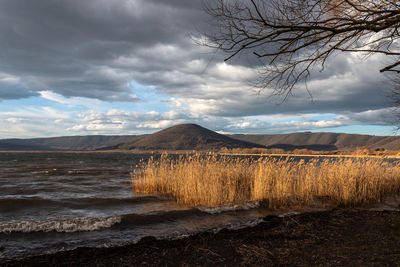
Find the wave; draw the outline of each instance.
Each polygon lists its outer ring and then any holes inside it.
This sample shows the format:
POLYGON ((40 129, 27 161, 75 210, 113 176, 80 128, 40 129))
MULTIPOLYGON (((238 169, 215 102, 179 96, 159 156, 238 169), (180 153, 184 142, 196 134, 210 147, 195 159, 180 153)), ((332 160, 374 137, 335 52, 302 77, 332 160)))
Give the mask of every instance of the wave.
POLYGON ((33 175, 39 175, 52 176, 59 175, 57 176, 73 177, 85 175, 85 176, 114 174, 129 174, 129 169, 124 169, 120 170, 116 169, 84 169, 80 170, 76 169, 72 170, 61 167, 61 168, 46 169, 40 170, 22 169, 17 169, 13 172, 16 173, 29 173, 33 175))
POLYGON ((249 227, 253 227, 265 221, 263 218, 255 218, 244 221, 240 221, 240 222, 226 224, 212 229, 209 232, 217 233, 224 229, 233 230, 237 230, 249 227))
POLYGON ((189 209, 187 210, 176 210, 161 212, 157 212, 145 214, 128 214, 122 215, 121 226, 142 225, 153 224, 157 223, 170 222, 191 217, 199 217, 204 215, 202 212, 196 209, 189 209))
POLYGON ((246 210, 256 208, 260 206, 259 202, 257 201, 253 201, 255 202, 250 202, 242 204, 234 205, 228 205, 216 207, 200 207, 198 208, 200 211, 212 214, 218 214, 224 212, 229 211, 246 210))
POLYGON ((114 226, 118 227, 120 229, 132 227, 140 225, 149 225, 158 223, 175 221, 176 220, 193 216, 201 216, 201 212, 193 209, 191 210, 177 210, 162 212, 158 212, 147 214, 127 214, 114 216, 104 217, 75 218, 67 219, 60 219, 40 221, 23 221, 0 224, 0 233, 16 233, 20 232, 24 233, 37 232, 49 232, 53 231, 60 232, 69 232, 92 231, 101 230, 105 228, 110 228, 114 226))
MULTIPOLYGON (((209 221, 213 225, 216 219, 215 214, 239 210, 247 210, 258 207, 258 202, 253 202, 242 205, 234 205, 212 208, 207 208, 175 209, 171 210, 155 211, 143 214, 132 213, 124 214, 112 215, 105 217, 83 217, 70 218, 34 220, 12 221, 0 224, 0 234, 42 232, 68 232, 95 231, 107 228, 112 228, 118 231, 126 229, 132 229, 143 226, 147 226, 159 224, 173 224, 180 221, 183 223, 188 222, 187 228, 191 228, 194 221, 201 220, 209 221)), ((34 205, 37 209, 39 205, 44 205, 48 206, 57 203, 64 207, 67 205, 89 205, 93 208, 93 205, 103 205, 109 202, 119 203, 123 202, 130 203, 146 202, 154 203, 154 201, 166 201, 154 196, 145 196, 141 197, 124 199, 113 199, 99 198, 77 199, 73 200, 69 199, 58 200, 34 199, 0 199, 0 203, 4 204, 9 202, 15 212, 15 206, 34 205)), ((0 214, 2 209, 2 205, 0 205, 0 214)), ((247 220, 245 215, 243 219, 247 220)))
POLYGON ((92 198, 58 199, 45 199, 36 197, 24 198, 0 198, 0 212, 9 210, 14 212, 18 210, 34 208, 47 207, 78 208, 80 208, 88 206, 93 207, 97 206, 104 207, 118 205, 129 204, 133 204, 161 202, 166 201, 166 200, 159 198, 155 196, 139 196, 141 197, 125 198, 92 198))
POLYGON ((4 224, 0 224, 0 233, 13 233, 20 232, 24 233, 39 232, 49 232, 53 231, 60 232, 68 232, 89 231, 93 231, 111 227, 116 224, 121 222, 121 216, 109 216, 111 217, 99 218, 80 218, 55 220, 43 221, 24 221, 4 224))

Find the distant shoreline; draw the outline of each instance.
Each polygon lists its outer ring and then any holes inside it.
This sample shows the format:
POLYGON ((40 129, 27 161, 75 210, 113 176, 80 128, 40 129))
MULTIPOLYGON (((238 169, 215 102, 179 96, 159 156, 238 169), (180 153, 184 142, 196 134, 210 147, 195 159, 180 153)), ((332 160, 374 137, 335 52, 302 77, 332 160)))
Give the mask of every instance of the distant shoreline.
POLYGON ((130 151, 118 150, 0 150, 0 153, 131 153, 130 151))
POLYGON ((400 155, 362 155, 340 154, 293 154, 289 153, 273 154, 232 153, 221 153, 209 151, 196 151, 192 150, 172 151, 159 151, 137 150, 0 150, 0 153, 88 153, 86 154, 95 153, 112 153, 135 154, 163 154, 161 153, 173 154, 202 153, 200 154, 213 153, 223 156, 251 156, 274 157, 310 157, 341 158, 367 158, 390 159, 400 159, 400 155))
POLYGON ((219 155, 230 156, 269 156, 286 157, 290 156, 295 157, 327 157, 348 158, 383 158, 381 159, 388 158, 399 158, 400 160, 400 155, 381 155, 383 156, 377 155, 360 155, 332 154, 289 154, 291 153, 283 154, 245 154, 247 153, 241 154, 237 153, 237 154, 222 153, 218 153, 219 155))

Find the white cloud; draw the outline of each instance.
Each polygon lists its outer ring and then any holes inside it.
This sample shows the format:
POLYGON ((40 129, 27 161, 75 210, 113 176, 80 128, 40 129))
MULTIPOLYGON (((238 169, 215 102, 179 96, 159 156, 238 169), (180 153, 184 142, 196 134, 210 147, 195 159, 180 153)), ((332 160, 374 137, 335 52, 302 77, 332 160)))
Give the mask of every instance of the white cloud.
POLYGON ((13 111, 5 112, 0 112, 0 138, 23 138, 34 137, 55 136, 66 135, 65 129, 71 125, 73 120, 73 114, 69 112, 66 112, 49 107, 44 107, 38 108, 29 107, 25 108, 20 108, 13 111))
POLYGON ((181 123, 196 123, 213 130, 226 133, 259 133, 268 134, 327 129, 334 127, 357 125, 379 125, 383 126, 392 124, 390 119, 394 119, 393 110, 389 108, 376 110, 372 110, 355 113, 348 112, 342 115, 332 114, 314 114, 314 113, 294 115, 282 114, 266 116, 225 117, 208 115, 200 116, 192 116, 192 114, 173 111, 163 112, 152 111, 148 112, 127 112, 122 110, 114 109, 104 112, 89 110, 77 113, 65 112, 49 107, 41 108, 28 108, 7 112, 0 113, 0 122, 3 126, 0 131, 0 138, 47 136, 103 134, 114 135, 151 133, 181 123))
POLYGON ((82 106, 92 108, 97 107, 101 105, 101 101, 96 99, 92 99, 81 97, 65 97, 52 91, 40 91, 39 93, 42 98, 62 104, 66 106, 71 106, 69 107, 78 106, 82 106))
POLYGON ((18 84, 20 81, 20 77, 14 76, 16 75, 12 75, 5 73, 1 73, 0 71, 0 82, 4 83, 13 84, 18 84))
POLYGON ((6 118, 5 121, 10 123, 17 124, 15 123, 19 123, 25 120, 22 118, 15 118, 11 117, 13 118, 6 118))

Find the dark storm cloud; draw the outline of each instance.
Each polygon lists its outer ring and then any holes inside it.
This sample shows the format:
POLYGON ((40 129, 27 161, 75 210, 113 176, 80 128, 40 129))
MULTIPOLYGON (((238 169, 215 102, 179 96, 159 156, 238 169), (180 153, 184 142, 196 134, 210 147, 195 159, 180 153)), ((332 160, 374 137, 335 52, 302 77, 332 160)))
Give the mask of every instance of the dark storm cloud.
POLYGON ((4 100, 13 99, 18 99, 27 98, 32 96, 36 96, 40 95, 38 93, 25 88, 19 84, 19 79, 15 76, 0 72, 0 101, 4 100))
POLYGON ((39 95, 37 92, 31 91, 17 85, 10 84, 6 83, 1 83, 0 81, 0 101, 4 100, 15 99, 19 99, 26 98, 39 95))
MULTIPOLYGON (((230 66, 226 64, 220 64, 206 67, 205 73, 197 74, 190 73, 187 67, 177 68, 172 71, 163 71, 147 73, 136 75, 142 83, 150 83, 154 81, 170 94, 178 96, 175 100, 178 106, 183 106, 192 112, 199 114, 205 114, 217 116, 248 116, 274 114, 325 113, 343 114, 347 112, 359 112, 367 110, 374 110, 389 107, 393 105, 389 96, 393 85, 388 82, 387 78, 379 74, 380 57, 373 57, 365 61, 359 61, 356 55, 342 54, 326 62, 326 71, 320 73, 317 68, 311 75, 311 79, 307 83, 308 93, 304 84, 299 84, 288 98, 282 103, 283 96, 271 97, 271 91, 267 89, 259 91, 256 87, 252 87, 251 82, 257 79, 257 73, 252 69, 241 66, 230 66)), ((199 69, 205 67, 200 65, 199 69)))
POLYGON ((381 58, 373 58, 362 63, 349 54, 341 54, 330 59, 321 73, 318 68, 312 74, 308 86, 314 100, 313 102, 301 84, 284 104, 278 105, 280 98, 269 98, 268 89, 259 94, 253 86, 257 77, 254 56, 245 54, 225 64, 222 59, 227 55, 194 45, 188 34, 194 32, 193 38, 199 37, 198 31, 210 30, 208 23, 210 18, 202 11, 201 0, 64 0, 2 0, 0 4, 0 73, 6 73, 9 81, 0 83, 0 99, 13 99, 33 96, 38 91, 52 91, 67 97, 79 96, 109 101, 139 101, 128 86, 132 79, 141 84, 152 86, 158 92, 171 97, 171 108, 199 115, 221 116, 232 117, 275 114, 324 113, 344 114, 369 110, 378 110, 392 105, 386 96, 391 84, 383 83, 379 74, 381 58))
MULTIPOLYGON (((138 50, 160 44, 188 45, 186 26, 194 26, 199 19, 203 15, 199 7, 200 1, 177 1, 91 0, 50 1, 46 0, 5 0, 0 3, 0 71, 19 77, 22 84, 31 90, 51 90, 66 96, 80 96, 96 98, 111 101, 133 101, 137 100, 134 96, 130 96, 130 90, 126 84, 133 78, 132 74, 136 68, 141 69, 139 65, 122 68, 114 64, 118 59, 134 55, 138 50)), ((153 62, 158 58, 151 58, 153 62)))

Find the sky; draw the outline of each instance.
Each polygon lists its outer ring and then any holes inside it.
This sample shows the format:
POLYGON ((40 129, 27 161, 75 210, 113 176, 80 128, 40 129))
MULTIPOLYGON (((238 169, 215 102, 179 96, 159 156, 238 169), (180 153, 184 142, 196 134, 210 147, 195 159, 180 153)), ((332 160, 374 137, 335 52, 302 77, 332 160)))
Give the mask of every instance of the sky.
POLYGON ((210 18, 202 9, 201 0, 25 0, 1 0, 0 5, 0 138, 25 138, 76 135, 118 135, 151 133, 180 123, 195 123, 222 133, 249 133, 272 134, 309 131, 316 132, 337 132, 380 135, 396 135, 398 119, 396 106, 390 97, 393 86, 389 78, 378 72, 387 59, 377 55, 366 58, 362 55, 349 53, 338 53, 327 62, 324 71, 315 69, 307 85, 311 95, 307 93, 304 84, 299 84, 290 97, 284 103, 280 97, 271 97, 271 91, 267 89, 260 91, 255 82, 259 77, 259 69, 253 65, 251 55, 243 55, 224 63, 227 54, 197 44, 202 32, 211 31, 210 18))

